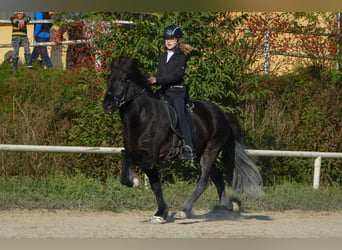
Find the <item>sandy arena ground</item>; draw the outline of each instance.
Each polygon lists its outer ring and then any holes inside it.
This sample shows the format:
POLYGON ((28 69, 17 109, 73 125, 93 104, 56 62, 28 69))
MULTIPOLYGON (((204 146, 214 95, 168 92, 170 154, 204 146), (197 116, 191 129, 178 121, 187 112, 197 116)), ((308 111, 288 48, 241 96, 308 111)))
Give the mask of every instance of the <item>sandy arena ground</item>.
POLYGON ((299 211, 271 212, 267 211, 251 213, 245 212, 239 213, 216 211, 195 211, 191 218, 183 220, 174 220, 170 215, 165 224, 150 224, 151 211, 128 211, 120 213, 104 212, 91 212, 63 210, 52 211, 40 210, 27 211, 22 209, 14 211, 0 211, 0 239, 18 239, 33 238, 37 239, 46 238, 52 239, 69 238, 141 238, 262 238, 335 238, 342 239, 342 211, 336 212, 309 212, 299 211))

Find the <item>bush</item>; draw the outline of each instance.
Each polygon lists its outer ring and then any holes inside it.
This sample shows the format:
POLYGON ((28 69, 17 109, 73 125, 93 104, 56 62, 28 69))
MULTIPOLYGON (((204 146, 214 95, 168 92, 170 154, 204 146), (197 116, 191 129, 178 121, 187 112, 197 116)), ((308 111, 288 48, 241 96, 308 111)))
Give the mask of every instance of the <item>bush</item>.
MULTIPOLYGON (((342 136, 341 126, 342 122, 342 105, 341 100, 342 90, 338 75, 330 71, 326 72, 315 66, 305 68, 301 68, 294 72, 281 76, 269 76, 262 79, 260 86, 272 93, 261 99, 247 101, 244 109, 245 121, 245 127, 250 145, 254 148, 261 149, 290 150, 297 151, 311 151, 342 152, 341 140, 342 136)), ((312 182, 313 160, 297 158, 279 158, 258 158, 266 183, 272 184, 278 179, 285 178, 300 182, 312 182)), ((322 159, 322 183, 342 183, 342 161, 338 159, 322 159)))
MULTIPOLYGON (((9 71, 7 75, 3 74, 4 80, 1 84, 1 96, 0 119, 3 125, 0 134, 0 143, 11 144, 57 145, 100 146, 122 146, 122 140, 119 122, 113 122, 112 118, 104 115, 100 108, 101 98, 93 99, 86 93, 86 88, 78 82, 78 74, 73 74, 74 80, 66 87, 61 79, 70 79, 70 72, 57 70, 46 71, 42 69, 29 70, 20 68, 16 73, 9 71)), ((27 175, 39 177, 48 175, 58 171, 72 175, 81 171, 87 175, 103 179, 119 172, 119 157, 111 155, 101 155, 91 154, 87 155, 77 154, 60 154, 42 153, 2 152, 0 156, 1 162, 0 174, 6 176, 27 175)))

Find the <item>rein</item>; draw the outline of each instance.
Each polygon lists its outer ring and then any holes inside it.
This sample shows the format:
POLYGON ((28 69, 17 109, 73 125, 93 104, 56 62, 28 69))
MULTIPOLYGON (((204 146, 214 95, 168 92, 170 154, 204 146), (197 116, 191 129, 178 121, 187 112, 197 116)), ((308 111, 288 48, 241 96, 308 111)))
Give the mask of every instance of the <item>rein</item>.
MULTIPOLYGON (((128 80, 127 78, 127 83, 121 94, 120 93, 121 98, 118 98, 114 97, 114 100, 117 99, 118 105, 120 107, 132 101, 136 98, 143 94, 145 92, 145 88, 143 88, 137 93, 128 99, 126 101, 126 98, 130 82, 129 78, 128 80)), ((108 94, 110 94, 109 92, 108 94)))

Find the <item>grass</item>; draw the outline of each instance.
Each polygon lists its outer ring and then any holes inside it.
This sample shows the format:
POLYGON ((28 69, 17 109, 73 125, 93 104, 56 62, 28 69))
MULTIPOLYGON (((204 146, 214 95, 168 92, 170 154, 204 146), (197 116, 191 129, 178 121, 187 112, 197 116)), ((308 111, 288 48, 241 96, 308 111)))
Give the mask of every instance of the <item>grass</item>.
MULTIPOLYGON (((0 210, 21 209, 47 209, 51 210, 62 209, 69 209, 99 211, 103 210, 117 212, 125 210, 156 210, 156 205, 152 190, 144 188, 144 184, 137 188, 131 189, 121 185, 116 178, 110 178, 103 182, 87 177, 82 174, 78 174, 73 177, 68 177, 61 174, 57 174, 36 179, 29 177, 0 177, 0 210)), ((255 198, 249 198, 237 195, 228 190, 230 197, 239 202, 244 211, 281 211, 295 209, 299 210, 322 211, 329 211, 342 210, 342 190, 338 187, 323 187, 317 190, 313 190, 311 186, 294 183, 285 183, 277 186, 263 188, 265 193, 255 198)), ((164 191, 166 199, 169 203, 170 209, 175 210, 188 198, 194 188, 194 184, 179 181, 174 184, 164 184, 164 191)), ((218 203, 216 191, 213 185, 211 185, 200 198, 193 209, 211 209, 218 203)))
POLYGON ((327 211, 342 210, 342 191, 340 187, 328 186, 330 187, 322 187, 315 191, 312 186, 304 184, 286 182, 285 183, 264 188, 265 193, 259 197, 249 200, 245 197, 240 197, 242 204, 245 204, 246 209, 257 210, 270 210, 275 211, 294 210, 327 211))

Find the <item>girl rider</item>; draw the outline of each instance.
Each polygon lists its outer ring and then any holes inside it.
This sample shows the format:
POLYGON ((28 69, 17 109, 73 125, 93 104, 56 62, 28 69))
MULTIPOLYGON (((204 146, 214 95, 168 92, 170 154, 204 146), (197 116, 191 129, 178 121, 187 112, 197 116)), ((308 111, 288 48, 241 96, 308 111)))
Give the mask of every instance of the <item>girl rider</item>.
POLYGON ((191 45, 181 43, 182 37, 182 29, 174 24, 171 24, 164 29, 163 36, 165 44, 162 48, 162 52, 159 58, 157 71, 155 76, 151 76, 148 80, 153 84, 158 84, 162 87, 159 92, 166 96, 169 103, 175 108, 178 118, 179 127, 181 132, 184 145, 182 149, 180 158, 184 160, 191 160, 195 158, 195 152, 193 144, 190 125, 186 117, 185 110, 185 102, 188 97, 188 93, 184 81, 184 76, 187 59, 187 55, 192 49, 191 45))

